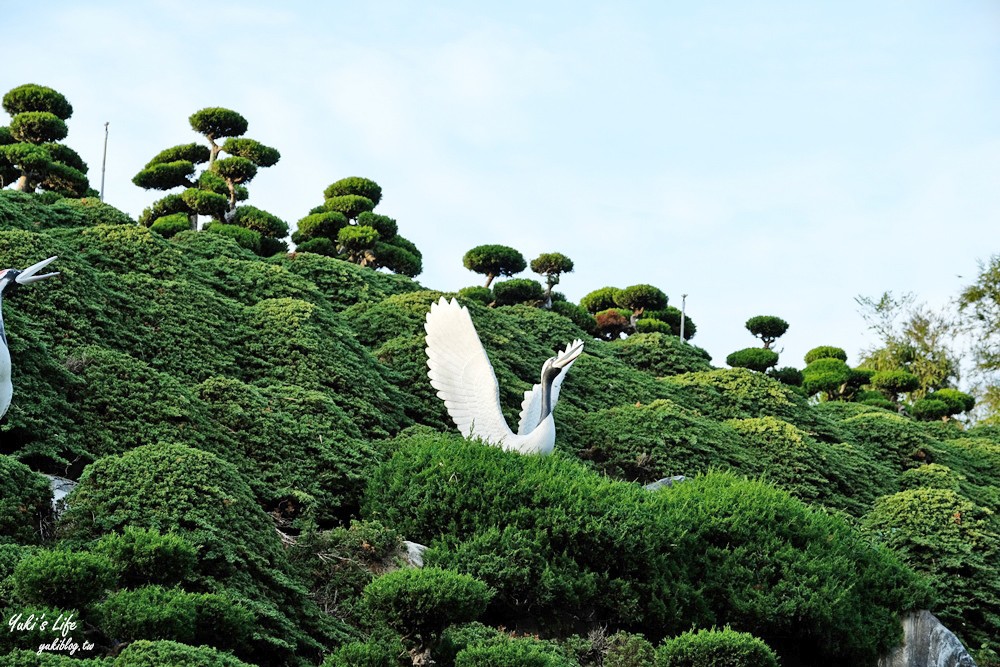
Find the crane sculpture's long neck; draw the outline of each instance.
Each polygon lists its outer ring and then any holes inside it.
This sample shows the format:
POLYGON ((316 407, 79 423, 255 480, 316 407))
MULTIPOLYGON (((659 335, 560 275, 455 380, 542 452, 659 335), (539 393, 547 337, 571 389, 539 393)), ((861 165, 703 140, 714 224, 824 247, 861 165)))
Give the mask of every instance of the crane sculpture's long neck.
POLYGON ((561 371, 561 369, 547 365, 543 370, 541 381, 541 409, 539 418, 539 422, 543 421, 547 417, 551 414, 553 407, 551 401, 551 394, 552 384, 561 371))
POLYGON ((0 341, 6 348, 7 342, 2 312, 2 294, 0 294, 0 341))

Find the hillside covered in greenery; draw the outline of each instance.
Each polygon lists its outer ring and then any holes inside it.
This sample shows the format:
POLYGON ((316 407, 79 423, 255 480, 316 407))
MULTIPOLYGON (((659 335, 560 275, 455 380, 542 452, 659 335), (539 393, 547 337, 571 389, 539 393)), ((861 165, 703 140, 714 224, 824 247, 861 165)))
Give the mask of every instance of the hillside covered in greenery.
POLYGON ((786 664, 870 664, 900 640, 899 613, 928 606, 988 664, 995 662, 1000 615, 997 507, 1000 484, 1000 432, 994 427, 963 428, 956 420, 920 422, 879 406, 840 401, 808 402, 802 391, 747 368, 717 369, 699 349, 662 331, 600 341, 556 311, 521 304, 491 307, 465 299, 499 378, 502 401, 511 423, 542 362, 569 339, 586 338, 586 350, 567 377, 556 410, 557 454, 546 458, 524 457, 460 439, 426 378, 422 320, 440 294, 409 279, 307 251, 262 258, 221 234, 186 230, 166 238, 95 201, 3 191, 0 196, 0 257, 4 266, 22 267, 56 254, 59 277, 19 291, 3 303, 16 394, 0 434, 0 602, 6 618, 74 613, 73 640, 90 651, 35 653, 53 634, 37 629, 3 633, 0 650, 21 666, 88 658, 90 664, 404 665, 429 652, 437 664, 639 665, 668 660, 671 650, 723 636, 734 647, 761 640, 786 664), (42 472, 80 480, 64 513, 55 519, 42 472), (403 538, 429 546, 421 570, 403 567, 403 538), (688 479, 655 492, 641 485, 676 474, 688 479))
MULTIPOLYGON (((0 425, 0 605, 8 631, 0 633, 0 665, 34 666, 443 666, 639 667, 643 665, 871 665, 901 641, 900 615, 928 607, 972 649, 981 665, 1000 665, 1000 428, 959 419, 975 401, 953 386, 954 363, 893 335, 855 369, 842 349, 824 343, 807 354, 804 368, 781 367, 772 345, 789 326, 777 316, 751 317, 746 329, 764 345, 733 352, 720 369, 691 340, 697 327, 653 285, 597 288, 575 305, 553 289, 574 264, 561 253, 544 253, 529 264, 546 282, 513 277, 529 265, 517 250, 497 244, 471 248, 462 262, 486 282, 448 295, 417 284, 423 255, 377 207, 382 189, 373 181, 355 176, 332 183, 290 236, 287 222, 245 203, 251 178, 281 159, 277 150, 245 137, 247 120, 229 109, 203 108, 189 120, 206 142, 161 150, 132 180, 139 187, 166 192, 135 220, 92 196, 82 159, 61 142, 72 107, 54 90, 28 84, 3 96, 11 127, 0 128, 0 179, 16 188, 0 191, 0 268, 22 268, 56 255, 59 277, 2 294, 15 395, 0 425), (432 302, 455 296, 468 307, 499 379, 501 407, 512 425, 544 361, 574 338, 587 341, 555 406, 556 454, 524 457, 460 438, 427 377, 424 322, 432 302), (52 506, 51 476, 77 483, 64 503, 52 506), (416 568, 412 542, 426 547, 416 568)), ((963 295, 985 322, 996 299, 985 289, 963 295)))

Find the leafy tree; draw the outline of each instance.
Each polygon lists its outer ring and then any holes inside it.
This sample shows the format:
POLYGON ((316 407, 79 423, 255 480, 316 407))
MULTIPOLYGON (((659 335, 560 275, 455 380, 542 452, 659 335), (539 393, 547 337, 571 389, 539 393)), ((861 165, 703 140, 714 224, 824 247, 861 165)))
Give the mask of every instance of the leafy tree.
MULTIPOLYGON (((184 188, 180 193, 168 194, 140 214, 139 222, 151 227, 166 217, 178 214, 187 215, 191 229, 197 229, 199 216, 208 216, 218 222, 244 227, 260 234, 260 242, 247 245, 262 255, 272 255, 288 249, 281 240, 289 233, 287 224, 271 214, 252 207, 237 207, 237 202, 248 199, 247 185, 256 175, 259 169, 273 166, 281 159, 278 151, 255 140, 242 137, 248 129, 248 121, 237 112, 218 106, 198 110, 188 118, 193 130, 203 135, 209 146, 193 143, 174 146, 163 150, 151 159, 132 179, 134 184, 142 188, 166 191, 184 188), (198 174, 198 168, 203 165, 204 169, 198 174)), ((172 221, 168 227, 160 226, 164 231, 173 232, 177 225, 172 221)))
POLYGON ((487 276, 485 287, 489 288, 493 280, 498 276, 511 276, 524 270, 527 264, 522 254, 511 247, 494 244, 477 246, 466 252, 463 258, 463 265, 470 270, 487 276))
POLYGON ((521 303, 537 304, 545 298, 542 286, 537 281, 529 279, 512 279, 496 283, 493 287, 496 305, 510 305, 521 303))
POLYGON ((595 315, 600 312, 617 307, 615 296, 620 290, 614 287, 604 287, 593 291, 584 296, 580 301, 580 305, 590 313, 595 315))
POLYGON ((772 350, 765 348, 746 348, 732 353, 727 357, 726 363, 732 367, 741 367, 760 372, 764 372, 776 366, 779 355, 772 350))
POLYGON ((574 264, 570 258, 560 253, 544 253, 532 260, 530 266, 532 271, 545 277, 546 283, 545 293, 546 307, 551 308, 553 287, 559 283, 562 274, 573 272, 574 264))
POLYGON ((398 274, 414 277, 422 272, 422 254, 412 242, 398 234, 398 224, 395 219, 371 211, 381 201, 382 189, 375 181, 360 177, 347 177, 331 184, 324 190, 325 204, 315 208, 297 223, 298 229, 292 235, 292 240, 300 251, 336 257, 362 266, 387 269, 398 274))
POLYGON ((784 320, 775 316, 756 316, 748 319, 745 326, 754 336, 760 338, 763 343, 764 349, 770 349, 775 340, 786 332, 790 325, 784 320))
POLYGON ((65 122, 72 114, 73 108, 63 95, 50 88, 33 84, 25 84, 12 89, 3 96, 2 105, 12 119, 9 127, 0 127, 0 188, 14 182, 16 191, 34 192, 39 189, 58 193, 65 196, 82 197, 88 193, 87 166, 76 152, 59 142, 67 136, 68 130, 65 122))
POLYGON ((874 388, 882 393, 889 401, 898 402, 900 394, 914 392, 920 387, 920 379, 915 375, 903 370, 887 370, 874 373, 871 378, 870 383, 874 388))
POLYGON ((845 351, 841 348, 830 346, 819 346, 808 351, 803 359, 807 365, 819 359, 837 359, 846 362, 848 357, 845 351))
POLYGON ((947 410, 943 416, 952 416, 971 411, 975 405, 975 400, 974 396, 956 389, 948 388, 943 388, 927 396, 927 398, 942 402, 947 406, 947 410))
POLYGON ((897 298, 885 291, 877 300, 868 297, 856 296, 856 301, 861 307, 861 313, 869 327, 879 338, 879 344, 863 352, 859 366, 877 371, 905 371, 917 377, 919 383, 911 392, 911 397, 918 400, 934 390, 955 385, 959 379, 960 358, 951 346, 956 332, 955 322, 941 314, 933 312, 924 305, 915 304, 915 296, 909 293, 897 298))
POLYGON ((617 340, 631 328, 627 311, 615 308, 610 308, 599 312, 595 315, 596 327, 597 331, 604 340, 617 340))
POLYGON ((988 262, 979 264, 979 273, 974 283, 963 289, 958 299, 960 322, 964 330, 970 333, 973 341, 973 361, 977 392, 984 415, 991 424, 1000 420, 1000 383, 996 380, 1000 372, 1000 254, 991 256, 988 262))
POLYGON ((647 310, 654 311, 666 309, 668 300, 667 296, 660 290, 652 285, 644 284, 638 284, 626 288, 615 293, 615 302, 619 307, 631 310, 630 325, 634 330, 637 319, 647 310))

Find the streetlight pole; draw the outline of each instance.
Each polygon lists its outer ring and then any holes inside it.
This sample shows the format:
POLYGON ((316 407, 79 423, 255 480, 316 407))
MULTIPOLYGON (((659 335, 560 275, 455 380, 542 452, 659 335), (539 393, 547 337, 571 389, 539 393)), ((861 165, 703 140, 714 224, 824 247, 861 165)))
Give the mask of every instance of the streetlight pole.
POLYGON ((108 131, 109 121, 104 123, 105 130, 104 147, 103 151, 101 175, 100 202, 104 201, 105 176, 107 151, 108 135, 108 131))
POLYGON ((687 294, 682 294, 682 307, 681 312, 680 335, 681 341, 685 342, 684 334, 685 332, 685 320, 686 300, 687 294))

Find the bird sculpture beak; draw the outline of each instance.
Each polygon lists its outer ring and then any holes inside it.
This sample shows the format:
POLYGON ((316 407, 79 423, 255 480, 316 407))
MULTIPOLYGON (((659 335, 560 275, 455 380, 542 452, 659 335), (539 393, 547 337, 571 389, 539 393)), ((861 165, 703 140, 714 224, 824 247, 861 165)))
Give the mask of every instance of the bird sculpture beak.
POLYGON ((578 358, 583 351, 584 343, 580 340, 576 340, 568 346, 566 350, 558 355, 553 361, 553 366, 561 369, 567 366, 578 358))
POLYGON ((36 275, 35 274, 52 262, 57 259, 56 255, 35 264, 21 271, 19 275, 15 278, 15 282, 22 285, 29 284, 44 279, 59 275, 58 272, 36 275))

